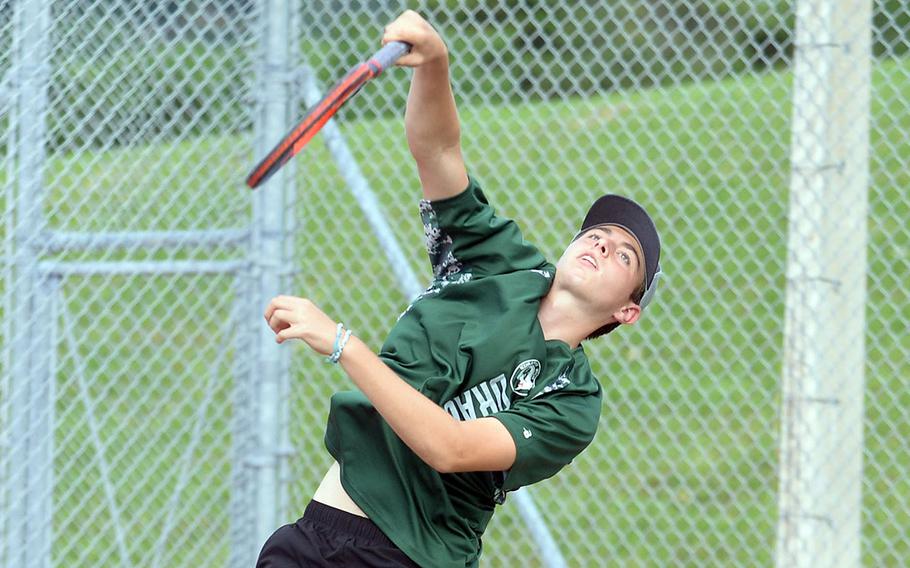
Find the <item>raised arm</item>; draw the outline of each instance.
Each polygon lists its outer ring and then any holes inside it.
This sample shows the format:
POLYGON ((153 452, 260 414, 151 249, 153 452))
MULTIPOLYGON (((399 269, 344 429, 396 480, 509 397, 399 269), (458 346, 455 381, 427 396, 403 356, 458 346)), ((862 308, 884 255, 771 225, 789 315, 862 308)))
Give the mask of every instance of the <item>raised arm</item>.
POLYGON ((413 46, 411 53, 401 58, 396 64, 414 68, 405 117, 405 124, 409 148, 416 162, 425 199, 432 201, 454 196, 463 191, 469 184, 460 145, 460 126, 449 76, 448 50, 442 38, 430 24, 414 11, 408 10, 387 26, 382 40, 384 44, 390 41, 405 41, 413 46))

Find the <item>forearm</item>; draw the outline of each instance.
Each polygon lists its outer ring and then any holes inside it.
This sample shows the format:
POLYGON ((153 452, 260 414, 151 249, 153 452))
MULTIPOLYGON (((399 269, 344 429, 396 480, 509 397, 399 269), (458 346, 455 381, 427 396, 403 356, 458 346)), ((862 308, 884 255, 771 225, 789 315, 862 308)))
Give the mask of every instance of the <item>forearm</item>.
MULTIPOLYGON (((364 393, 402 441, 430 466, 440 472, 469 471, 494 471, 508 469, 515 460, 516 447, 510 434, 499 420, 489 417, 458 422, 431 400, 405 382, 380 359, 359 339, 353 336, 343 349, 340 363, 357 387, 364 393)), ((301 339, 320 355, 329 355, 336 347, 338 325, 308 299, 282 295, 271 299, 263 316, 280 344, 291 339, 301 339)))
POLYGON ((422 160, 431 160, 440 155, 449 152, 460 152, 460 128, 454 96, 450 83, 448 57, 447 52, 445 56, 417 67, 414 72, 409 93, 405 118, 405 123, 408 142, 412 154, 419 165, 422 160))
POLYGON ((441 408, 403 380, 356 337, 352 337, 344 351, 340 363, 353 382, 367 397, 400 439, 426 463, 439 471, 451 470, 453 457, 459 455, 459 423, 441 408))
POLYGON ((414 68, 405 117, 406 130, 409 147, 416 163, 425 198, 432 201, 451 197, 461 192, 467 187, 468 179, 460 147, 460 126, 449 75, 448 49, 440 36, 417 12, 408 10, 386 27, 383 42, 403 41, 412 45, 411 52, 399 60, 397 64, 414 68))

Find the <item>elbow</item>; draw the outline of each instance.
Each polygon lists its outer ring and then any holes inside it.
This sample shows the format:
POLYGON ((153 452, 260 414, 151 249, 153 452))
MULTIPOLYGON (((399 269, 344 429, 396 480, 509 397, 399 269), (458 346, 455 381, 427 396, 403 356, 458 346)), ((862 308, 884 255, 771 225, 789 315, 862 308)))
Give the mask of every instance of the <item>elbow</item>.
POLYGON ((463 471, 462 465, 465 461, 465 450, 460 438, 460 424, 453 419, 449 436, 440 436, 436 438, 439 442, 434 447, 430 448, 424 460, 429 466, 439 473, 455 473, 463 471))
POLYGON ((439 473, 443 474, 448 473, 455 473, 457 471, 452 460, 444 456, 432 460, 432 462, 427 462, 430 467, 439 473))
POLYGON ((426 463, 439 473, 456 473, 464 471, 460 466, 461 462, 457 455, 450 452, 446 452, 434 457, 434 458, 426 463))
POLYGON ((409 137, 408 141, 410 153, 418 166, 430 167, 434 167, 438 164, 448 163, 454 159, 462 160, 460 140, 456 132, 454 139, 445 142, 429 143, 425 140, 409 137))

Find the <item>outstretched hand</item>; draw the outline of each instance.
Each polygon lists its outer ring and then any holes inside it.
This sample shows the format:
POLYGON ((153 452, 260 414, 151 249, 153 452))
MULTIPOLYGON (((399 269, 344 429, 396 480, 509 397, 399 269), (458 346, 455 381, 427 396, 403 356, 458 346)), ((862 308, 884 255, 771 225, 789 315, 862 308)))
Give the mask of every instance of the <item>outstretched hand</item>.
POLYGON ((291 296, 281 295, 272 299, 265 310, 264 317, 269 326, 276 335, 276 342, 281 343, 289 339, 300 339, 307 343, 312 349, 321 354, 328 355, 332 353, 336 332, 336 323, 329 317, 309 299, 291 296))

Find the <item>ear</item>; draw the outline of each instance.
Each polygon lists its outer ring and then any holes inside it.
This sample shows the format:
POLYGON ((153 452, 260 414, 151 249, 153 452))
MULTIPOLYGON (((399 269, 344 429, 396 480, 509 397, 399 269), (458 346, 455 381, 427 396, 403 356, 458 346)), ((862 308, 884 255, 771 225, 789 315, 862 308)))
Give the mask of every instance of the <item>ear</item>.
POLYGON ((637 304, 631 302, 623 306, 613 313, 614 320, 621 324, 633 324, 639 319, 641 312, 641 307, 637 304))

